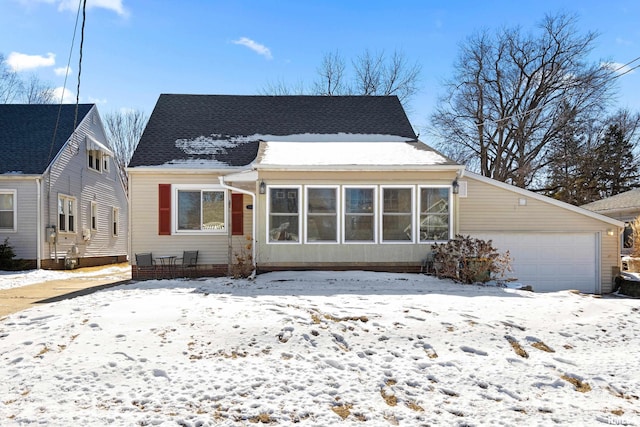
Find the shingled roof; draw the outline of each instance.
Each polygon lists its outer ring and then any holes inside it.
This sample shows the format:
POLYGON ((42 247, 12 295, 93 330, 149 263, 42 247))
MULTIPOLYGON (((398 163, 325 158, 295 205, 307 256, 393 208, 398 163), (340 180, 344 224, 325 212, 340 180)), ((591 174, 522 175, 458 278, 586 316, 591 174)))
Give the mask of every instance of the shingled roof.
POLYGON ((628 209, 640 209, 640 189, 634 189, 629 191, 625 192, 581 206, 581 207, 594 212, 601 213, 606 215, 606 213, 628 209))
MULTIPOLYGON (((0 174, 42 174, 73 133, 76 110, 76 104, 0 104, 0 174)), ((79 104, 77 124, 88 114, 94 104, 79 104)))
POLYGON ((195 165, 198 160, 216 162, 222 167, 246 166, 256 158, 260 140, 273 136, 354 134, 359 135, 386 135, 413 140, 417 138, 397 96, 258 96, 161 94, 128 167, 153 166, 184 163, 190 161, 195 165))

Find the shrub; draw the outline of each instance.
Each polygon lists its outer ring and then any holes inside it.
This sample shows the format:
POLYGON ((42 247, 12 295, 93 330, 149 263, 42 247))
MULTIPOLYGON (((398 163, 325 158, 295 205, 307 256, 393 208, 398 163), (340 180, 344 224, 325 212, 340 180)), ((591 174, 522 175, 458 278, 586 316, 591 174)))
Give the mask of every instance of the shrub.
POLYGON ((245 244, 239 252, 234 252, 234 262, 231 267, 231 276, 236 279, 241 278, 247 278, 253 275, 254 271, 252 251, 252 236, 246 236, 245 239, 249 242, 245 244))
POLYGON ((9 243, 8 236, 1 245, 0 243, 0 270, 13 270, 14 266, 14 261, 15 253, 12 247, 9 243))
POLYGON ((505 273, 511 271, 511 260, 509 250, 502 255, 492 245, 492 240, 486 241, 468 236, 456 235, 454 239, 442 244, 435 243, 432 247, 434 263, 436 267, 436 275, 440 278, 448 278, 465 283, 486 282, 490 280, 492 276, 503 279, 505 273))

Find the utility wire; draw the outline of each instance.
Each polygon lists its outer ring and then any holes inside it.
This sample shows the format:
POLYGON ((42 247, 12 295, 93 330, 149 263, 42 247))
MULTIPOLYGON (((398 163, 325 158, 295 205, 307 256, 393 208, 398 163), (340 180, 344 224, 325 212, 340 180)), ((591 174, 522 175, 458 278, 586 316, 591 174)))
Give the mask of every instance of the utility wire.
POLYGON ((80 8, 81 4, 79 0, 78 6, 72 39, 67 64, 67 69, 65 73, 64 83, 63 83, 59 106, 51 144, 49 153, 46 164, 48 165, 51 160, 52 155, 55 144, 56 137, 60 119, 62 106, 68 78, 70 67, 71 60, 74 47, 78 23, 80 12, 80 8))
POLYGON ((80 88, 82 65, 83 52, 84 34, 85 25, 86 17, 86 4, 87 0, 83 0, 82 11, 82 18, 81 35, 79 51, 78 75, 77 84, 76 102, 74 122, 74 133, 76 128, 77 123, 79 103, 80 88))

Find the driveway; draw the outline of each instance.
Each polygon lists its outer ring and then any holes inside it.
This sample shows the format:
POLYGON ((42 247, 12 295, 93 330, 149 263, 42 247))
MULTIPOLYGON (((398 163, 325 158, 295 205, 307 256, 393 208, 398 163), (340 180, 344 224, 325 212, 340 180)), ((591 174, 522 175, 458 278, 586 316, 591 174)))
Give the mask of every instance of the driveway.
MULTIPOLYGON (((43 304, 88 294, 104 288, 122 284, 131 280, 131 273, 129 268, 125 272, 114 274, 113 271, 100 275, 100 270, 106 270, 114 265, 105 266, 81 268, 74 270, 70 277, 63 280, 55 280, 8 289, 0 291, 0 318, 31 307, 38 304, 43 304), (82 273, 92 273, 89 276, 82 273)), ((118 266, 124 266, 129 264, 118 264, 118 266)))

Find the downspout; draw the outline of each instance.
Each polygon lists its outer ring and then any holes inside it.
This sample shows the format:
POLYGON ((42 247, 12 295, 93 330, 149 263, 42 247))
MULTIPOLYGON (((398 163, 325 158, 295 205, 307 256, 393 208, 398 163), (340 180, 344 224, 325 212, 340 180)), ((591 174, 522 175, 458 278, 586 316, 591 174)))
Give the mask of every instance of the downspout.
MULTIPOLYGON (((253 207, 252 212, 252 240, 253 238, 252 247, 252 257, 254 272, 256 271, 256 262, 257 264, 256 253, 257 240, 256 233, 256 204, 255 206, 256 197, 255 193, 242 189, 235 187, 229 185, 224 182, 224 176, 218 176, 219 182, 222 187, 228 190, 252 196, 252 203, 253 207)), ((229 263, 231 261, 229 258, 229 263)))
POLYGON ((36 268, 39 269, 41 268, 42 235, 41 231, 42 223, 41 188, 41 178, 36 178, 37 207, 36 232, 36 268))

